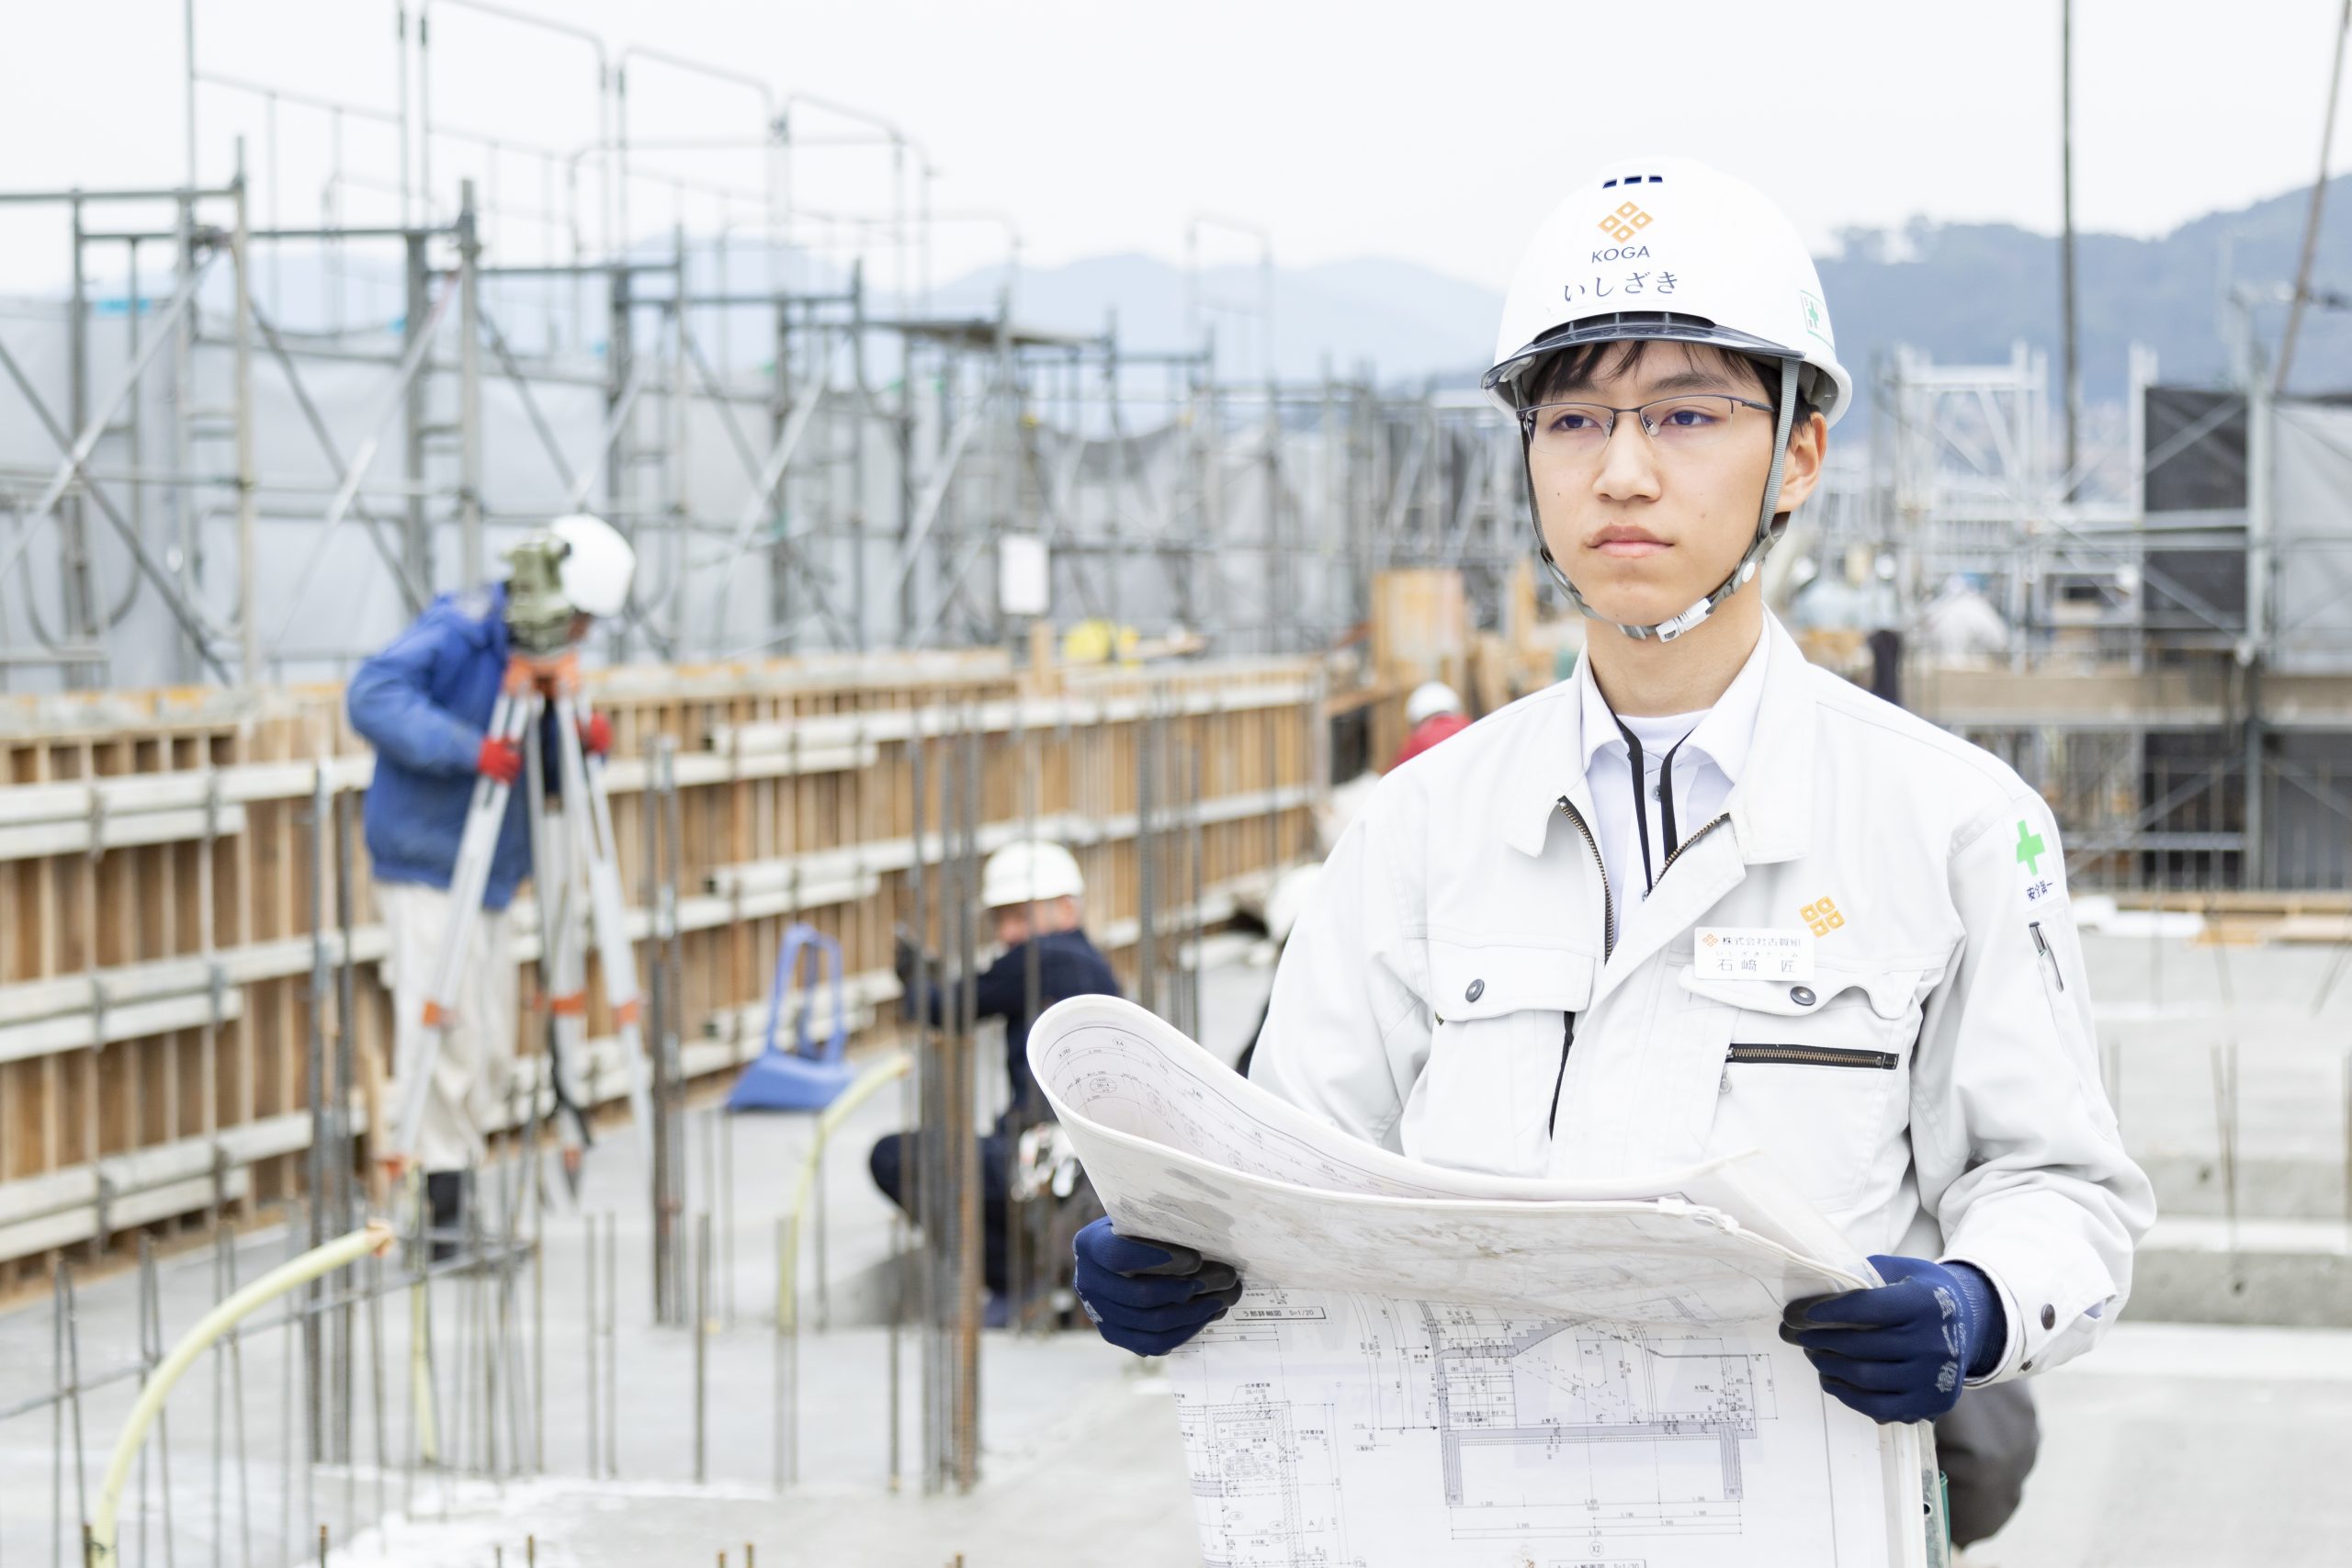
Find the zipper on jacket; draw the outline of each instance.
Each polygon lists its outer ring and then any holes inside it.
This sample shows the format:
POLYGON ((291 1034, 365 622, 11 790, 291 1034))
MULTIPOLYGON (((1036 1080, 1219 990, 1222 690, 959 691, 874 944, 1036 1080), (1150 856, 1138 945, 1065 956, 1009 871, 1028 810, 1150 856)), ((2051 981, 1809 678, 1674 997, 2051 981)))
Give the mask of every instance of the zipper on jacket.
POLYGON ((1613 952, 1614 939, 1613 900, 1611 893, 1605 863, 1595 837, 1580 814, 1566 795, 1558 798, 1558 807, 1576 826, 1589 848, 1603 889, 1604 935, 1604 963, 1613 952))
MULTIPOLYGON (((1604 964, 1613 952, 1615 935, 1612 899, 1609 886, 1606 865, 1596 839, 1586 821, 1565 795, 1558 799, 1559 808, 1576 826, 1589 848, 1602 886, 1604 923, 1604 964)), ((1565 1072, 1575 1034, 1576 1014, 1564 1010, 1563 1037, 1551 1108, 1547 1120, 1547 1139, 1555 1132, 1557 1110, 1565 1080, 1565 1072)))
POLYGON ((1751 1064, 1800 1065, 1836 1067, 1894 1070, 1901 1059, 1894 1054, 1873 1050, 1782 1043, 1733 1043, 1729 1048, 1726 1064, 1751 1064))
POLYGON ((1668 855, 1658 873, 1658 880, 1662 880, 1667 872, 1679 856, 1692 844, 1714 829, 1730 820, 1729 814, 1721 815, 1703 825, 1686 839, 1668 855))
POLYGON ((2063 992, 2065 988, 2063 975, 2054 953, 2044 934, 2040 921, 2030 921, 2028 925, 2033 943, 2041 959, 2048 964, 2058 989, 2063 992))

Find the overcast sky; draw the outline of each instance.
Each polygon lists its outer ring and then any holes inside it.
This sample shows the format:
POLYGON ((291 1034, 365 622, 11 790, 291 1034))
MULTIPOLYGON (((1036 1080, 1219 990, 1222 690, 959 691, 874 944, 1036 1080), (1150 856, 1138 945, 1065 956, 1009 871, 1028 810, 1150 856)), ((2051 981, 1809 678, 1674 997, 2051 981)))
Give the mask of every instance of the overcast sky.
MULTIPOLYGON (((937 168, 936 208, 1010 216, 1032 265, 1133 249, 1181 259, 1188 217, 1204 210, 1267 227, 1285 265, 1377 254, 1500 288, 1524 239, 1563 189, 1605 155, 1647 149, 1706 156, 1767 186, 1821 247, 1844 226, 1995 219, 2054 231, 2060 211, 2058 0, 1676 0, 1672 3, 1199 0, 1179 6, 1055 0, 505 0, 513 8, 567 18, 620 49, 641 44, 874 111, 922 141, 937 168)), ((2308 185, 2315 165, 2339 0, 2077 0, 2076 212, 2082 227, 2151 236, 2191 217, 2308 185)), ((0 131, 7 187, 126 186, 175 180, 184 169, 182 0, 1 0, 0 131)), ((435 122, 558 150, 597 137, 592 51, 439 0, 431 12, 435 122)), ((195 50, 203 69, 391 113, 398 105, 392 0, 200 0, 195 50)), ((257 196, 288 225, 317 220, 334 131, 326 115, 281 104, 273 162, 258 99, 209 85, 198 97, 205 176, 227 174, 232 136, 243 129, 257 196)), ((763 110, 753 90, 639 58, 628 73, 633 139, 756 137, 763 110)), ((849 145, 804 152, 793 187, 804 206, 880 212, 889 206, 887 153, 849 145)), ((344 212, 355 220, 389 216, 399 142, 390 129, 355 114, 343 124, 344 212)), ((0 288, 30 288, 59 275, 62 258, 17 215, 0 228, 0 288)), ((503 207, 564 207, 560 172, 543 161, 508 153, 496 170, 503 207)), ((978 220, 942 233, 939 276, 1002 250, 1001 229, 978 220)), ((763 177, 758 153, 712 153, 701 164, 709 180, 752 188, 763 177)), ((435 185, 465 164, 490 179, 480 154, 453 141, 435 143, 435 185)), ((631 194, 636 227, 665 227, 673 198, 643 186, 631 194)), ((553 235, 516 215, 501 241, 510 260, 553 235)), ((1240 259, 1255 242, 1211 230, 1208 259, 1240 259)), ((810 138, 853 129, 808 108, 795 122, 810 138)), ((718 197, 688 197, 689 226, 716 224, 718 197)), ((2352 154, 2352 126, 2338 124, 2334 168, 2352 154)))

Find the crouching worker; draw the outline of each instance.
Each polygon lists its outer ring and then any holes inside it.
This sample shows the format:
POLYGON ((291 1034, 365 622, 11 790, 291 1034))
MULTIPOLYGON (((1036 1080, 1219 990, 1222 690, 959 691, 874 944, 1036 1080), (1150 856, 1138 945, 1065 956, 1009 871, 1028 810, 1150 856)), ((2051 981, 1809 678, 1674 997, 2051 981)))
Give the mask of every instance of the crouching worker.
MULTIPOLYGON (((2113 1325, 2130 1291, 2134 1245, 2154 1220, 2151 1185, 2125 1152, 2098 1069, 2087 987, 2057 834, 2043 799, 2000 760, 1808 663, 1762 602, 1758 566, 1820 479, 1828 428, 1851 400, 1815 269, 1792 226, 1757 192, 1695 162, 1646 157, 1605 168, 1541 229, 1509 296, 1487 389, 1518 420, 1540 554, 1594 628, 1573 678, 1510 705, 1385 778, 1334 852, 1284 951, 1251 1080, 1344 1132, 1431 1164, 1515 1177, 1620 1180, 1759 1148, 1876 1267, 1885 1284, 1791 1306, 1781 1335, 1805 1350, 1826 1394, 1883 1423, 2025 1403, 2015 1381, 2083 1355, 2113 1325), (1645 257, 1594 278, 1594 233, 1638 229, 1645 257)), ((1100 1223, 1078 1237, 1077 1290, 1112 1342, 1164 1353, 1225 1310, 1232 1270, 1100 1223)), ((1962 1535, 1996 1526, 2031 1456, 2030 1418, 1978 1424, 1975 1481, 1996 1506, 1953 1506, 1962 1535)))
MULTIPOLYGON (((1036 840, 1008 844, 990 856, 983 867, 981 894, 1001 953, 975 981, 976 1017, 1004 1020, 1010 1101, 990 1133, 980 1139, 985 1281, 989 1293, 988 1322, 999 1326, 1008 1313, 1011 1193, 1020 1134, 1047 1118, 1048 1109, 1027 1065, 1027 1037, 1036 1017, 1057 1001, 1082 995, 1120 995, 1116 976, 1083 931, 1083 877, 1074 857, 1062 846, 1036 840)), ((915 1210, 910 1168, 919 1160, 918 1134, 901 1132, 881 1139, 870 1153, 869 1168, 879 1189, 911 1215, 915 1210)), ((920 956, 912 943, 901 939, 898 964, 910 1017, 918 1010, 934 1026, 944 1023, 955 993, 934 980, 919 987, 920 956)))

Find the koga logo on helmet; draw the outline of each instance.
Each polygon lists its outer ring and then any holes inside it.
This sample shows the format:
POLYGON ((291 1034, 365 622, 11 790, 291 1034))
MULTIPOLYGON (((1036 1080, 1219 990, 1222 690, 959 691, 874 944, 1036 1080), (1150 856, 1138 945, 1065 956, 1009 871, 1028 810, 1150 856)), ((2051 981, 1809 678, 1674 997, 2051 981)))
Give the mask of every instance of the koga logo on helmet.
POLYGON ((1645 228, 1655 220, 1632 200, 1626 200, 1601 219, 1597 227, 1622 243, 1633 240, 1638 231, 1645 228))

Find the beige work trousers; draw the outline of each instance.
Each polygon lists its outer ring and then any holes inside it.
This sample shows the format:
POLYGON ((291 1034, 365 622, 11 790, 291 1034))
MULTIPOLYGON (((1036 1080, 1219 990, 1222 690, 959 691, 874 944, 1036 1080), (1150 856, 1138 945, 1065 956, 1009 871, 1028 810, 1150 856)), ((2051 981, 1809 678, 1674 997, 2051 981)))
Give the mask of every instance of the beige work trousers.
MULTIPOLYGON (((507 910, 479 910, 454 994, 455 1021, 442 1035, 415 1155, 426 1171, 460 1170, 476 1164, 484 1153, 486 1132, 499 1118, 516 1053, 518 976, 511 953, 511 921, 507 910)), ((418 1032, 454 903, 448 892, 417 884, 379 884, 374 892, 390 940, 382 973, 394 999, 396 1065, 418 1032)))

